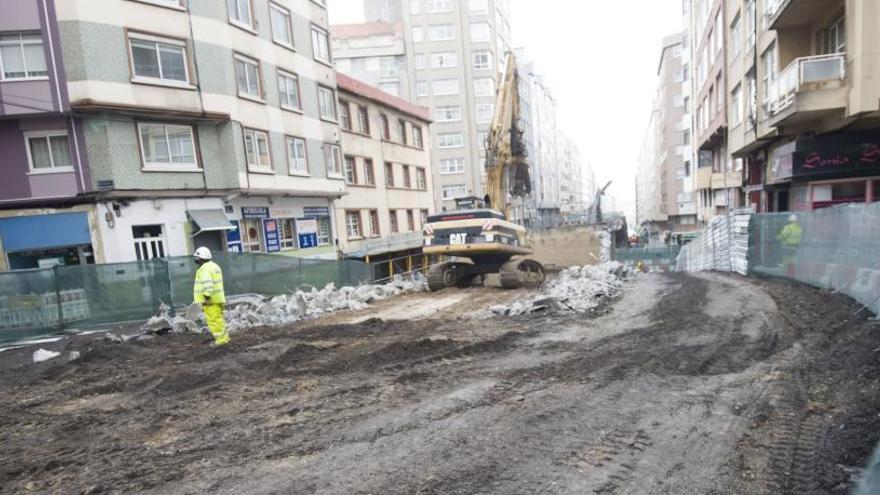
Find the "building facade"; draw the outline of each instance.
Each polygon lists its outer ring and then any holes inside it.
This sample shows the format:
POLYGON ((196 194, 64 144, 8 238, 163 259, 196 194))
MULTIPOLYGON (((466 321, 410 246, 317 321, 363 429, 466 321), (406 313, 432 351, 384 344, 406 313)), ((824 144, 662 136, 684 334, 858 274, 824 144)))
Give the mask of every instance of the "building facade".
POLYGON ((400 23, 379 22, 331 26, 332 45, 336 66, 338 71, 393 95, 411 101, 413 100, 412 87, 406 54, 402 27, 400 23))
POLYGON ((338 74, 340 121, 344 154, 344 172, 349 193, 338 201, 336 211, 336 223, 345 228, 340 237, 340 249, 346 257, 376 260, 408 255, 420 251, 423 241, 423 229, 428 215, 434 212, 433 181, 429 148, 426 141, 429 130, 430 114, 428 110, 391 95, 343 74, 338 74))

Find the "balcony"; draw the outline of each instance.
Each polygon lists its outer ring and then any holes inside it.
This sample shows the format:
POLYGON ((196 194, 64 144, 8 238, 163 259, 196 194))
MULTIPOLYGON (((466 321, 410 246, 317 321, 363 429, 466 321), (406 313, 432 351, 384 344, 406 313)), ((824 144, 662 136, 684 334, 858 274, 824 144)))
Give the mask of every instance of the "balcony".
POLYGON ((764 14, 767 22, 768 29, 773 30, 777 30, 809 24, 812 21, 825 15, 829 9, 829 0, 767 0, 764 14))
POLYGON ((834 110, 846 109, 846 53, 832 54, 797 58, 771 82, 768 92, 767 107, 770 119, 770 125, 775 126, 780 124, 819 118, 834 110))
POLYGON ((711 188, 712 184, 712 171, 711 167, 701 167, 697 169, 696 185, 696 189, 706 189, 711 188))
POLYGON ((721 189, 741 187, 743 183, 741 171, 731 171, 727 172, 716 172, 711 175, 711 189, 721 189))

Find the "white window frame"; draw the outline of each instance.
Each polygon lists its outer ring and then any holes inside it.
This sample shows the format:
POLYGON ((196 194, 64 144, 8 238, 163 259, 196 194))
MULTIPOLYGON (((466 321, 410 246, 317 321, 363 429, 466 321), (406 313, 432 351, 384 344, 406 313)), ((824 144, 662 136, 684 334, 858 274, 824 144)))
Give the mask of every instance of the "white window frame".
POLYGON ((144 224, 142 225, 132 225, 131 230, 134 247, 137 260, 142 261, 159 258, 164 258, 169 255, 165 247, 165 228, 163 224, 144 224), (161 229, 161 234, 157 237, 134 237, 134 229, 138 227, 150 227, 153 226, 159 226, 161 229))
POLYGON ((69 173, 75 171, 73 164, 73 153, 70 151, 68 131, 64 130, 51 130, 47 131, 30 131, 23 134, 25 145, 29 169, 29 174, 40 174, 69 173), (72 166, 62 167, 56 167, 54 163, 55 159, 52 150, 50 139, 52 137, 59 137, 63 136, 68 138, 68 152, 71 158, 72 166), (43 169, 35 168, 30 143, 32 139, 45 139, 49 150, 50 162, 51 166, 47 169, 43 169))
POLYGON ((360 210, 345 210, 345 217, 346 235, 349 240, 353 240, 362 239, 363 237, 362 218, 361 220, 360 210))
MULTIPOLYGON (((236 84, 237 95, 243 98, 263 101, 264 88, 262 78, 261 67, 258 60, 249 57, 238 53, 234 53, 234 73, 236 84), (237 67, 238 63, 253 65, 256 68, 257 86, 258 93, 255 95, 248 92, 243 92, 239 86, 237 67)), ((246 83, 247 87, 250 88, 250 74, 245 69, 246 83)))
POLYGON ((327 177, 337 179, 344 179, 342 159, 343 159, 340 147, 338 145, 330 143, 324 143, 324 155, 327 177))
POLYGON ((479 124, 486 124, 491 123, 494 116, 494 103, 482 103, 476 105, 475 112, 476 122, 479 124), (488 109, 488 116, 485 114, 488 109), (483 113, 482 118, 481 116, 481 112, 483 113))
POLYGON ((433 87, 433 94, 437 96, 441 96, 456 95, 460 93, 460 83, 458 79, 444 79, 434 80, 432 85, 433 87), (450 85, 450 89, 442 89, 446 84, 450 85), (455 87, 453 91, 451 88, 452 83, 454 83, 455 87))
POLYGON ((442 200, 452 200, 463 197, 467 196, 467 189, 466 184, 455 184, 453 185, 446 185, 442 186, 441 191, 441 196, 442 200), (453 193, 452 190, 461 191, 457 194, 453 193))
POLYGON ((422 97, 428 96, 429 92, 429 83, 426 81, 416 81, 416 96, 422 97))
POLYGON ((448 23, 444 24, 440 24, 430 25, 428 29, 428 37, 430 41, 451 41, 455 39, 455 29, 454 24, 448 23))
POLYGON ((457 105, 450 105, 448 106, 439 106, 434 108, 434 122, 438 123, 457 122, 461 121, 461 107, 457 105))
POLYGON ((737 12, 730 27, 730 40, 732 57, 735 58, 741 54, 743 47, 743 27, 742 16, 740 12, 737 12))
POLYGON ((368 236, 375 238, 381 236, 381 230, 378 209, 369 209, 371 210, 366 210, 368 222, 367 222, 370 231, 368 236))
POLYGON ((477 50, 473 52, 472 56, 473 70, 492 70, 492 51, 485 49, 487 50, 477 50))
POLYGON ((153 84, 158 84, 171 86, 192 87, 189 63, 189 56, 186 42, 178 39, 161 37, 137 32, 129 32, 127 36, 132 82, 147 82, 153 84), (134 42, 150 43, 155 45, 157 60, 160 73, 160 77, 141 76, 136 73, 135 61, 133 47, 134 42), (158 52, 160 45, 173 46, 180 48, 183 56, 183 64, 186 76, 186 80, 167 79, 162 77, 162 72, 161 57, 158 52))
POLYGON ((465 172, 465 166, 463 158, 451 158, 447 159, 442 159, 439 161, 440 173, 442 175, 450 175, 461 174, 465 172))
POLYGON ((292 251, 298 249, 298 243, 295 219, 293 218, 277 218, 278 227, 279 243, 280 243, 282 251, 292 251), (285 237, 284 230, 285 232, 285 226, 289 226, 292 237, 285 237))
POLYGON ((302 101, 299 81, 299 77, 294 73, 286 71, 281 69, 277 69, 276 79, 277 81, 279 93, 279 104, 282 109, 293 110, 298 112, 302 112, 302 101), (282 96, 288 95, 289 81, 293 81, 293 85, 296 95, 296 105, 285 104, 282 96), (285 90, 282 92, 282 80, 285 85, 285 90))
POLYGON ((419 190, 427 190, 427 173, 424 167, 415 167, 416 183, 416 188, 419 190))
POLYGON ((268 132, 256 129, 248 128, 243 128, 243 140, 248 171, 260 173, 274 173, 272 166, 271 149, 268 132), (254 149, 254 157, 258 162, 260 157, 259 148, 259 142, 262 137, 266 144, 268 163, 251 163, 247 155, 247 142, 249 134, 252 137, 254 149))
POLYGON ((431 69, 437 69, 454 68, 458 67, 458 58, 456 53, 451 51, 445 52, 437 52, 431 54, 431 69))
POLYGON ((193 126, 172 124, 161 122, 138 122, 136 126, 137 135, 140 148, 140 155, 142 170, 149 171, 182 172, 197 171, 201 170, 197 151, 196 136, 193 126), (169 163, 157 162, 148 162, 146 155, 146 148, 141 130, 145 126, 163 126, 169 158, 169 163), (170 161, 171 157, 171 144, 168 136, 170 128, 188 129, 191 136, 193 163, 179 164, 175 164, 170 161))
POLYGON ((742 122, 744 112, 743 107, 742 84, 739 82, 731 92, 731 110, 730 114, 731 126, 734 127, 738 125, 742 122))
POLYGON ((452 4, 452 0, 424 0, 424 4, 426 12, 430 14, 452 12, 453 8, 452 4))
POLYGON ((427 58, 425 54, 417 54, 414 58, 414 64, 416 70, 423 70, 427 68, 426 59, 427 58))
POLYGON ((464 141, 462 133, 442 133, 437 135, 437 145, 439 149, 451 149, 460 148, 464 147, 464 141))
POLYGON ((308 161, 308 149, 306 139, 295 136, 286 136, 286 145, 288 161, 288 169, 289 175, 302 176, 306 177, 310 176, 308 161), (298 144, 301 144, 302 157, 298 156, 299 150, 298 144))
POLYGON ((396 57, 392 56, 390 57, 383 57, 379 58, 379 78, 388 78, 399 77, 400 72, 396 57))
POLYGON ((331 87, 321 85, 317 85, 317 90, 319 109, 319 115, 321 119, 326 121, 337 122, 338 116, 338 110, 336 107, 337 102, 336 93, 331 87), (330 110, 326 108, 327 102, 321 99, 329 97, 329 103, 332 107, 332 116, 325 115, 325 110, 330 110))
POLYGON ((7 32, 2 34, 7 36, 18 35, 18 41, 9 40, 0 42, 4 46, 18 46, 21 52, 21 56, 24 64, 25 73, 25 77, 13 77, 7 78, 5 75, 5 66, 2 59, 2 54, 0 54, 0 81, 15 81, 38 80, 49 80, 48 72, 49 68, 47 64, 43 42, 41 33, 32 31, 22 31, 18 32, 7 32), (37 45, 38 43, 43 49, 43 64, 46 68, 46 75, 36 76, 28 76, 28 62, 24 50, 24 45, 37 45), (39 40, 24 40, 24 35, 37 35, 39 40))
POLYGON ((479 97, 480 96, 494 96, 496 91, 495 82, 493 78, 489 77, 483 77, 479 78, 474 78, 474 95, 479 97), (488 81, 492 83, 487 86, 488 91, 483 91, 484 88, 481 88, 481 83, 485 82, 488 81))
POLYGON ((185 0, 133 0, 141 3, 145 3, 150 4, 161 7, 184 11, 186 10, 185 0))
POLYGON ((285 47, 293 49, 294 47, 294 40, 292 20, 292 15, 290 10, 274 2, 269 1, 270 28, 273 41, 285 47), (279 39, 276 34, 275 27, 272 17, 274 11, 286 17, 285 25, 289 41, 287 40, 279 39))
POLYGON ((238 10, 238 8, 241 4, 241 0, 227 0, 228 21, 232 24, 252 32, 255 30, 254 26, 255 22, 251 0, 243 0, 246 7, 249 22, 245 23, 237 17, 233 16, 232 5, 234 2, 236 9, 236 13, 241 14, 238 10))
POLYGON ((332 65, 332 56, 329 37, 329 33, 324 29, 312 23, 311 27, 312 49, 314 61, 315 60, 328 65, 332 65))

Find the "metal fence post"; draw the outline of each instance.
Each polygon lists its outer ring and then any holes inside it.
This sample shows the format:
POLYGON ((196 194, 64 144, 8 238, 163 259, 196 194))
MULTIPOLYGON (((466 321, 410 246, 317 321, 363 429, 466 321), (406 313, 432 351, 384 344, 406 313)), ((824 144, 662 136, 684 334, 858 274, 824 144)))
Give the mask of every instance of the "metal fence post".
POLYGON ((59 266, 57 265, 52 268, 52 270, 55 288, 56 301, 58 316, 58 329, 63 331, 64 327, 64 322, 63 307, 61 297, 61 292, 60 281, 58 273, 59 266))
POLYGON ((174 293, 172 280, 171 273, 171 264, 166 258, 161 261, 164 263, 166 271, 166 278, 168 293, 169 301, 168 305, 170 309, 169 310, 171 317, 176 316, 175 310, 174 297, 174 293))

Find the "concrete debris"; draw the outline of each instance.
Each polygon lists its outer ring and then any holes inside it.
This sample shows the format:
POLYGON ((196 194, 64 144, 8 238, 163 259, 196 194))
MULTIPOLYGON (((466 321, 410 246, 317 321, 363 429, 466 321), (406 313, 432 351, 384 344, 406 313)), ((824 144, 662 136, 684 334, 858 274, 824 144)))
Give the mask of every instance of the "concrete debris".
POLYGON ((37 363, 49 360, 57 357, 61 354, 58 352, 50 351, 41 348, 34 352, 33 357, 33 362, 37 363))
POLYGON ((68 361, 73 361, 78 359, 81 357, 81 353, 78 351, 70 351, 68 354, 68 361))
POLYGON ((515 302, 508 306, 496 305, 488 309, 491 313, 501 316, 511 316, 543 312, 567 312, 588 313, 601 307, 608 299, 619 295, 624 281, 632 273, 620 262, 607 262, 594 266, 574 267, 563 270, 557 277, 546 284, 541 294, 526 300, 515 302))
POLYGON ((600 263, 607 263, 611 261, 611 247, 612 241, 611 234, 606 230, 599 230, 596 235, 599 240, 601 248, 600 251, 600 263))
MULTIPOLYGON (((345 286, 338 289, 332 282, 320 290, 311 286, 301 286, 291 294, 268 297, 252 294, 235 295, 227 298, 225 317, 229 331, 238 331, 260 326, 271 326, 292 324, 302 320, 316 318, 322 315, 343 310, 360 310, 377 301, 401 294, 427 291, 427 280, 419 273, 411 277, 395 276, 389 284, 377 285, 345 286)), ((207 333, 207 329, 202 311, 198 304, 194 304, 172 316, 169 306, 161 305, 159 314, 146 322, 141 328, 142 334, 159 334, 168 331, 179 333, 187 332, 207 333)))

